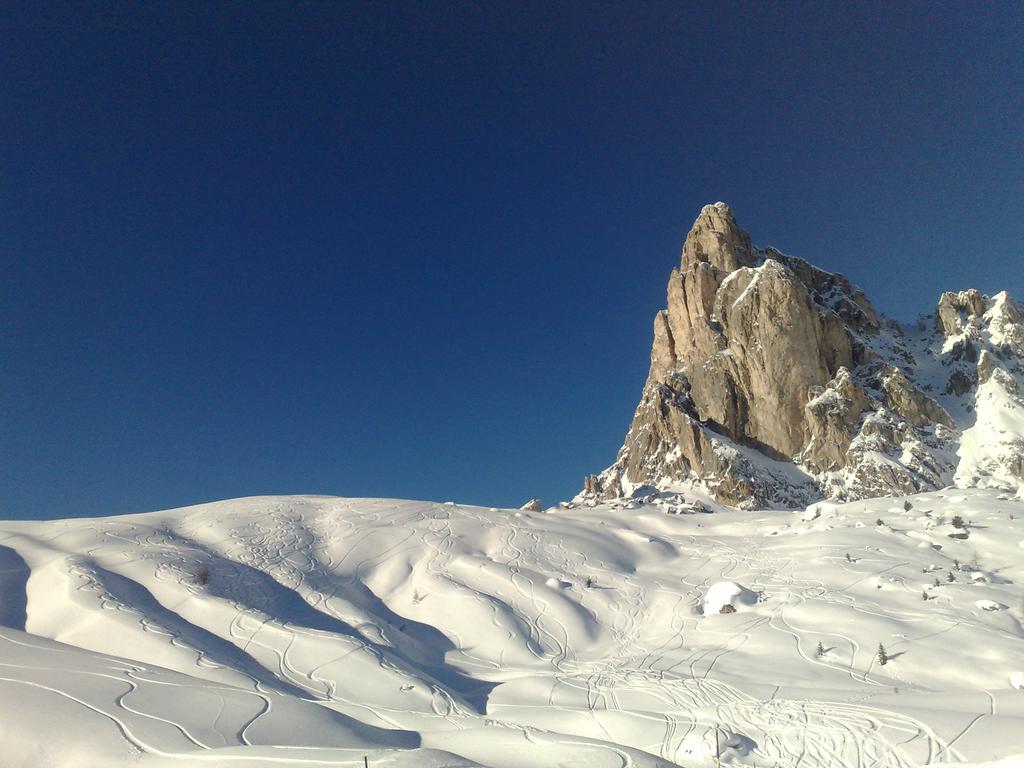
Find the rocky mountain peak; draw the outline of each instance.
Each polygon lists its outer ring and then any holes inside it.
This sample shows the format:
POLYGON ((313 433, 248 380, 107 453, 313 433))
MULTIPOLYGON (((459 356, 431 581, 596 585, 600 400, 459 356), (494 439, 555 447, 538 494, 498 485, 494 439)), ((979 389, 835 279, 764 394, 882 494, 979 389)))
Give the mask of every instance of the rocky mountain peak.
POLYGON ((754 266, 754 256, 749 234, 737 226, 731 207, 722 202, 704 206, 690 231, 684 243, 681 267, 684 271, 693 267, 699 263, 707 263, 719 270, 729 273, 743 266, 754 266))
POLYGON ((988 308, 988 299, 975 289, 971 289, 957 293, 947 291, 941 295, 936 314, 936 327, 947 336, 955 336, 961 334, 972 319, 982 317, 988 308))
POLYGON ((798 506, 820 497, 847 499, 933 489, 970 475, 972 483, 992 482, 1011 489, 1024 483, 1024 370, 1024 312, 1004 293, 991 298, 973 290, 943 294, 932 321, 905 327, 878 315, 863 292, 843 277, 771 248, 755 248, 726 203, 704 206, 684 241, 681 265, 669 277, 666 308, 655 316, 650 370, 630 430, 614 464, 599 475, 587 477, 582 498, 626 496, 640 487, 676 488, 681 484, 696 485, 725 503, 752 506, 798 506), (1020 409, 1020 421, 1008 431, 983 415, 979 398, 996 399, 1002 411, 1020 409), (1009 436, 998 449, 979 440, 978 423, 1009 436))

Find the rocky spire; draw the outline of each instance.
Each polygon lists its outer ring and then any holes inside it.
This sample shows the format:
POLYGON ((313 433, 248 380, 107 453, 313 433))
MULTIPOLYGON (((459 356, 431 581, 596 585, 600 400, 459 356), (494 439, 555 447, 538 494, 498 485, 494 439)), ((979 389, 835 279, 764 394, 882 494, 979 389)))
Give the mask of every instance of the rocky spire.
POLYGON ((731 209, 726 203, 720 202, 711 205, 705 205, 684 242, 681 267, 684 271, 698 262, 705 262, 727 273, 744 266, 754 266, 754 256, 749 235, 737 225, 731 209))
MULTIPOLYGON (((821 495, 845 498, 917 491, 952 481, 959 427, 932 394, 936 388, 916 382, 914 354, 897 325, 880 319, 863 293, 844 278, 770 248, 756 249, 726 203, 704 206, 685 239, 680 266, 669 277, 666 308, 655 316, 650 372, 626 440, 612 468, 588 479, 583 497, 624 495, 640 485, 664 486, 695 481, 729 504, 800 504, 821 495)), ((978 321, 991 300, 972 291, 944 295, 932 327, 949 336, 978 321)), ((961 371, 956 396, 970 397, 979 377, 961 371)))

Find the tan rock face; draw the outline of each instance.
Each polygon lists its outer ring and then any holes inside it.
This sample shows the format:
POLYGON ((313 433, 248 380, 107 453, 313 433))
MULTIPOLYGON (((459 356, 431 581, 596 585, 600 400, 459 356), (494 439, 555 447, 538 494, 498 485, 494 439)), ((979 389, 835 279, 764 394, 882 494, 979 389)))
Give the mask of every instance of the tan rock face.
MULTIPOLYGON (((668 309, 656 319, 655 348, 652 357, 652 382, 663 385, 684 376, 695 418, 736 442, 756 448, 772 458, 789 460, 804 448, 810 433, 803 415, 808 387, 824 385, 840 367, 853 365, 853 342, 838 314, 824 311, 812 301, 811 293, 796 272, 773 258, 757 263, 748 234, 739 229, 728 206, 719 204, 704 207, 684 243, 681 271, 673 273, 668 286, 668 309)), ((813 286, 832 290, 837 281, 801 262, 801 272, 813 286)), ((872 319, 875 313, 861 297, 872 319)))
POLYGON ((805 417, 808 427, 810 439, 803 451, 802 458, 809 468, 818 472, 835 470, 844 466, 847 451, 858 431, 861 414, 870 409, 870 402, 862 387, 854 381, 848 369, 842 366, 826 387, 811 388, 810 398, 805 406, 805 417))
POLYGON ((750 449, 772 461, 788 462, 801 453, 811 438, 811 428, 804 413, 809 388, 826 384, 842 366, 853 366, 856 344, 838 312, 826 306, 825 296, 842 299, 842 310, 870 331, 878 322, 868 301, 842 278, 816 269, 801 261, 766 258, 752 247, 749 235, 739 228, 729 207, 721 203, 704 207, 685 240, 680 268, 672 272, 667 290, 667 308, 656 316, 650 375, 628 437, 618 461, 625 483, 635 485, 667 477, 683 478, 693 474, 712 479, 718 496, 735 502, 754 497, 768 499, 772 484, 738 447, 750 449))
POLYGON ((665 383, 683 373, 697 418, 738 443, 751 446, 774 458, 788 460, 801 451, 809 435, 802 415, 807 388, 826 383, 840 366, 852 366, 854 344, 838 313, 824 310, 812 301, 811 290, 839 291, 850 306, 843 309, 862 318, 865 328, 878 323, 868 302, 845 281, 794 259, 798 272, 777 260, 757 258, 747 233, 739 228, 728 206, 720 203, 703 209, 685 241, 680 270, 672 273, 668 288, 667 310, 657 316, 651 374, 652 382, 665 383))
POLYGON ((684 243, 681 268, 684 272, 698 263, 708 263, 716 269, 729 273, 743 266, 753 266, 754 256, 749 235, 738 227, 729 206, 721 202, 704 207, 690 231, 684 243))
MULTIPOLYGON (((819 312, 812 302, 806 288, 792 272, 778 262, 768 259, 761 267, 740 269, 724 281, 716 297, 715 308, 723 334, 728 341, 727 353, 720 355, 743 405, 743 411, 735 413, 728 434, 739 442, 753 446, 776 458, 790 459, 802 450, 808 436, 803 410, 809 388, 826 383, 841 366, 852 366, 851 341, 836 318, 819 312)), ((717 393, 712 389, 693 396, 697 402, 713 400, 717 393)))
MULTIPOLYGON (((948 412, 913 380, 914 354, 897 326, 879 317, 864 294, 846 279, 770 248, 756 249, 725 203, 705 206, 685 239, 680 266, 670 274, 666 308, 655 316, 650 372, 630 430, 613 467, 588 479, 584 496, 624 496, 639 486, 696 481, 728 504, 799 504, 822 495, 844 498, 936 488, 952 480, 957 426, 948 412)), ((975 328, 984 314, 998 311, 1002 338, 1017 341, 1020 308, 1009 299, 991 300, 974 291, 942 294, 934 325, 945 337, 964 335, 947 355, 959 398, 976 388, 978 351, 967 328, 975 328)), ((992 356, 982 356, 984 374, 991 376, 992 356)))
POLYGON ((935 423, 951 428, 955 427, 953 420, 939 404, 919 390, 900 369, 890 365, 882 368, 879 375, 881 386, 885 394, 883 401, 894 412, 905 419, 911 426, 920 427, 935 423))
POLYGON ((961 334, 970 318, 981 317, 986 310, 986 299, 976 288, 957 293, 949 292, 941 294, 936 316, 937 328, 947 336, 953 336, 961 334))

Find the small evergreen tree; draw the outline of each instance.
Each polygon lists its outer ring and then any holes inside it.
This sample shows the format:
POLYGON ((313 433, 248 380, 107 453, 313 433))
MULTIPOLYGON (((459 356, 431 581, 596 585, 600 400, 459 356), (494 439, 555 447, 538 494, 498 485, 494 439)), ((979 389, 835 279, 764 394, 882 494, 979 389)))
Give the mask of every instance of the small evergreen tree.
POLYGON ((586 579, 585 584, 587 588, 592 588, 593 586, 593 578, 588 576, 586 579))
POLYGON ((880 518, 876 520, 876 526, 881 526, 885 525, 884 521, 880 518))
POLYGON ((927 590, 923 590, 922 593, 922 598, 924 601, 928 601, 930 599, 927 590))
POLYGON ((908 500, 904 502, 904 510, 906 511, 910 511, 913 507, 912 503, 908 500))
POLYGON ((949 571, 947 575, 947 582, 952 583, 953 583, 957 580, 952 572, 953 571, 949 571))
POLYGON ((959 560, 955 558, 954 562, 954 566, 955 570, 960 571, 961 569, 961 565, 959 560))
POLYGON ((937 587, 941 586, 941 583, 937 577, 934 579, 933 586, 937 587))
POLYGON ((877 659, 880 666, 884 666, 888 663, 889 659, 887 652, 882 643, 879 643, 877 654, 877 659))
POLYGON ((964 520, 960 515, 957 515, 952 518, 951 523, 955 528, 961 529, 965 527, 964 520))
POLYGON ((845 558, 848 563, 852 563, 853 561, 849 553, 848 552, 845 554, 845 558))
POLYGON ((821 658, 825 655, 825 650, 822 643, 819 641, 816 648, 816 657, 821 658))

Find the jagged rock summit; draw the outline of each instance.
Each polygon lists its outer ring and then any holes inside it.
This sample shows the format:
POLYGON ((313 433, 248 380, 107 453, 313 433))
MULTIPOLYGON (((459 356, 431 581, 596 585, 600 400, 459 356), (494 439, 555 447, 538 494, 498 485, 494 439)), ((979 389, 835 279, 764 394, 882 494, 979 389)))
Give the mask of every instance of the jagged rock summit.
POLYGON ((843 500, 925 491, 952 484, 997 487, 1020 493, 1024 482, 1024 312, 1005 292, 989 298, 975 290, 942 294, 935 315, 905 327, 878 314, 862 291, 842 277, 769 247, 755 248, 726 203, 705 206, 685 239, 680 266, 669 277, 666 308, 655 316, 650 372, 627 437, 612 467, 587 479, 579 500, 622 497, 648 486, 665 491, 695 486, 727 504, 754 507, 797 507, 821 497, 843 500))

